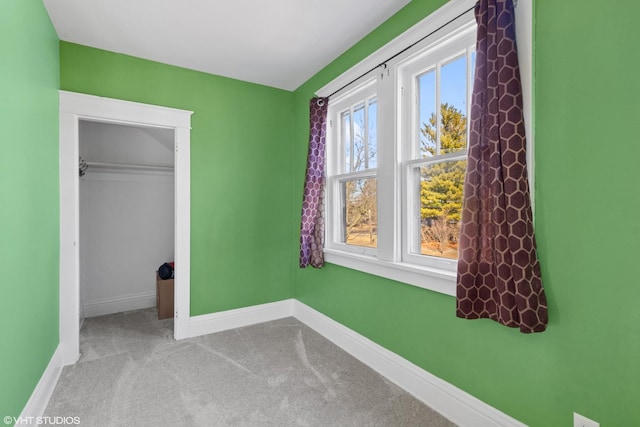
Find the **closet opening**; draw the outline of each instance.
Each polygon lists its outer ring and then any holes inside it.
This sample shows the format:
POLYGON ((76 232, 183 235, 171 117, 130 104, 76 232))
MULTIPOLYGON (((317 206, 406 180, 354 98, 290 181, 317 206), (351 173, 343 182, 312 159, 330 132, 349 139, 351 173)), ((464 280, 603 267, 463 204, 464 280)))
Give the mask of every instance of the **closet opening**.
POLYGON ((175 240, 174 129, 148 127, 79 120, 79 151, 80 287, 80 324, 86 318, 159 306, 158 319, 173 318, 173 280, 156 282, 156 272, 162 264, 175 262, 175 240))
MULTIPOLYGON (((111 189, 105 190, 106 194, 122 184, 125 175, 136 176, 136 183, 170 180, 167 160, 172 156, 158 148, 158 157, 146 157, 136 160, 135 153, 122 154, 100 152, 115 147, 105 144, 87 147, 80 141, 89 127, 99 133, 111 126, 118 126, 116 132, 133 132, 146 139, 146 144, 165 144, 171 148, 173 155, 173 197, 161 191, 167 206, 172 206, 174 230, 165 231, 165 235, 173 235, 174 285, 173 335, 176 340, 190 337, 190 149, 191 111, 64 91, 59 91, 60 107, 60 135, 59 139, 60 173, 60 265, 59 286, 60 345, 56 353, 64 366, 76 363, 80 356, 79 333, 81 320, 89 312, 96 314, 120 304, 151 304, 149 288, 118 296, 106 295, 107 284, 103 289, 81 289, 81 251, 82 241, 81 228, 92 227, 97 239, 103 237, 124 225, 105 223, 101 226, 93 225, 94 216, 81 224, 81 185, 80 169, 86 167, 82 190, 84 195, 93 186, 98 185, 97 176, 89 177, 86 172, 93 166, 92 174, 99 174, 111 189), (81 150, 87 159, 80 160, 81 150)), ((102 273, 102 279, 119 274, 107 259, 99 268, 86 265, 82 268, 83 279, 92 268, 110 270, 102 273)), ((104 207, 99 200, 83 208, 83 214, 96 212, 104 217, 104 207)), ((113 251, 93 249, 98 258, 116 257, 113 251)), ((155 287, 155 271, 159 266, 154 257, 153 266, 143 267, 151 269, 150 281, 155 287)), ((148 230, 139 239, 150 238, 157 232, 148 230)), ((111 203, 123 206, 122 200, 115 195, 111 203)), ((170 248, 160 259, 171 258, 170 248)))

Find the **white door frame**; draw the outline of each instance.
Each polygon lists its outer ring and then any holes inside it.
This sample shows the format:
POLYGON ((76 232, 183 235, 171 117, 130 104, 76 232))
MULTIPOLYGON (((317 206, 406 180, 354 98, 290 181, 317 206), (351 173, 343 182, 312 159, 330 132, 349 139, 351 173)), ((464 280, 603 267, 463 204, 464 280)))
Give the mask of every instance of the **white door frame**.
POLYGON ((60 344, 64 365, 74 364, 79 358, 80 275, 79 244, 79 121, 84 120, 118 124, 174 129, 175 141, 175 259, 176 264, 174 296, 175 301, 174 334, 175 339, 189 338, 190 310, 190 135, 192 111, 180 110, 59 90, 60 110, 60 137, 59 141, 60 171, 60 344))

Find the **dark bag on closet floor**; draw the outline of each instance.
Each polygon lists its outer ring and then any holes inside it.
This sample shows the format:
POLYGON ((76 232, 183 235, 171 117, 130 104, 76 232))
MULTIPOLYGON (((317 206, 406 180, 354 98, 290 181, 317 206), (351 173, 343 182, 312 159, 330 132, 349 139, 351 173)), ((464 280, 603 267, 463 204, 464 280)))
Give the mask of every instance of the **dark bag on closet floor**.
POLYGON ((172 266, 168 263, 163 263, 158 269, 158 275, 161 279, 165 280, 173 278, 174 270, 172 266))

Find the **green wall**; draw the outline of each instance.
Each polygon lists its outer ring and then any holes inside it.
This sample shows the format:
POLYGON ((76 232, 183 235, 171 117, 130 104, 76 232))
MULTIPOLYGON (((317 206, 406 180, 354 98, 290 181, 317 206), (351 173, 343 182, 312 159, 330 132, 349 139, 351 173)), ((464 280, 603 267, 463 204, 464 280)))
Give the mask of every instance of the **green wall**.
POLYGON ((61 89, 192 110, 192 229, 191 290, 192 316, 295 297, 504 412, 532 426, 568 426, 574 410, 607 426, 640 425, 640 362, 640 312, 634 305, 640 298, 632 260, 640 233, 640 189, 633 181, 640 150, 634 130, 640 108, 640 81, 636 78, 638 29, 633 20, 640 6, 630 0, 609 8, 589 6, 577 0, 535 3, 535 42, 536 226, 544 282, 550 304, 550 328, 542 334, 524 335, 487 320, 469 321, 454 318, 454 298, 332 265, 321 270, 297 269, 298 226, 307 142, 308 100, 313 92, 440 6, 446 0, 415 0, 293 93, 67 43, 59 44, 40 0, 0 1, 0 115, 4 153, 0 166, 3 206, 0 216, 3 241, 1 256, 5 266, 0 292, 5 303, 0 319, 3 341, 11 343, 0 352, 0 415, 19 415, 58 343, 58 116, 57 111, 58 57, 61 89))
POLYGON ((2 342, 0 353, 0 415, 18 417, 45 369, 58 344, 59 224, 58 159, 58 39, 40 0, 2 0, 0 4, 0 121, 2 154, 0 158, 0 194, 2 198, 0 213, 0 259, 3 265, 0 283, 0 335, 2 342))
MULTIPOLYGON (((455 318, 455 298, 332 265, 320 270, 295 270, 296 298, 530 426, 570 426, 574 411, 601 422, 602 427, 640 425, 640 311, 637 307, 640 291, 634 267, 640 233, 640 185, 635 184, 640 147, 635 127, 640 121, 640 80, 636 77, 640 58, 636 44, 640 32, 635 22, 640 5, 628 0, 623 7, 601 7, 574 0, 560 2, 534 1, 536 205, 536 228, 544 282, 550 305, 550 328, 542 334, 525 335, 487 320, 469 321, 455 318)), ((414 1, 298 89, 295 94, 297 180, 303 181, 308 119, 308 100, 313 92, 444 3, 440 0, 414 1)))
POLYGON ((203 314, 286 299, 292 296, 292 269, 282 269, 289 261, 292 232, 289 226, 295 216, 291 196, 293 189, 291 139, 292 93, 74 44, 60 42, 60 59, 61 89, 194 111, 192 118, 191 155, 191 315, 203 314))

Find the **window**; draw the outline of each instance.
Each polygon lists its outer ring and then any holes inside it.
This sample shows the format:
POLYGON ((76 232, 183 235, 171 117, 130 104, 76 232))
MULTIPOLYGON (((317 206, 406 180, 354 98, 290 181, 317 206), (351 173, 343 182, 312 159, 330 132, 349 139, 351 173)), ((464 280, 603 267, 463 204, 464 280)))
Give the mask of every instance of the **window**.
POLYGON ((457 255, 457 243, 466 163, 469 113, 475 58, 475 26, 469 26, 449 35, 447 40, 430 49, 424 49, 413 57, 398 64, 399 83, 402 97, 401 116, 401 129, 399 142, 402 146, 401 166, 405 177, 402 205, 404 211, 402 239, 403 243, 402 260, 409 263, 455 270, 457 255))
MULTIPOLYGON (((327 139, 327 231, 325 259, 330 262, 455 296, 457 245, 467 151, 469 109, 474 71, 476 26, 472 10, 474 0, 462 0, 449 3, 318 92, 323 97, 340 87, 428 34, 427 38, 330 97, 327 139), (458 17, 438 31, 433 30, 458 17)), ((528 84, 530 62, 521 62, 523 86, 528 84)), ((527 88, 523 87, 526 102, 527 88)))
POLYGON ((331 106, 329 138, 332 142, 329 157, 328 166, 330 170, 328 182, 332 202, 335 207, 330 223, 330 240, 334 247, 345 251, 375 255, 377 246, 377 215, 378 209, 377 186, 377 102, 375 81, 369 81, 364 86, 353 91, 331 106))

